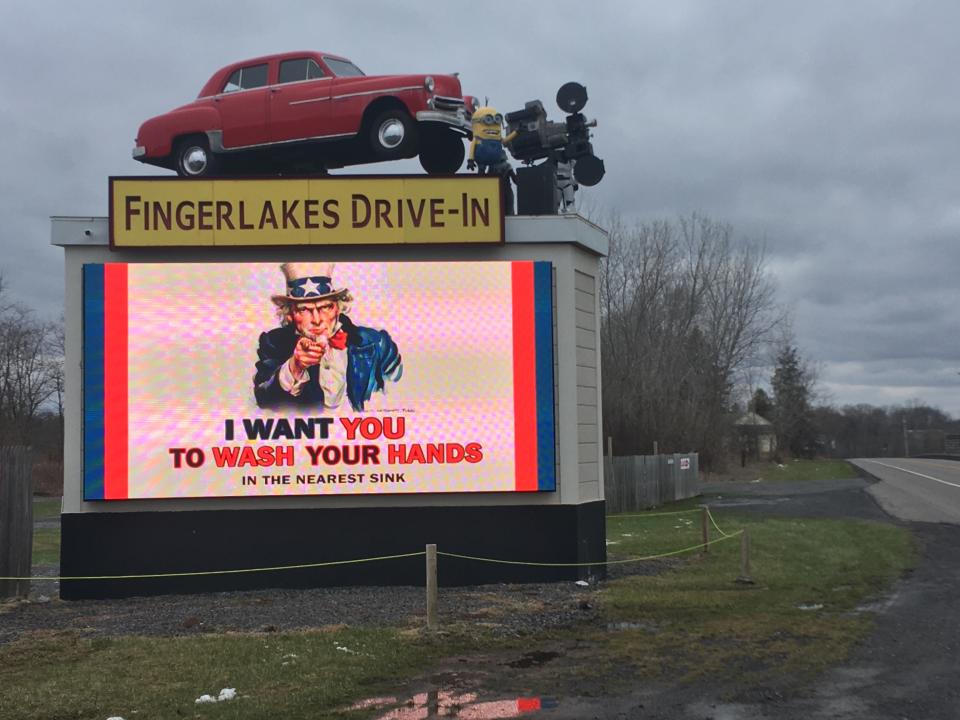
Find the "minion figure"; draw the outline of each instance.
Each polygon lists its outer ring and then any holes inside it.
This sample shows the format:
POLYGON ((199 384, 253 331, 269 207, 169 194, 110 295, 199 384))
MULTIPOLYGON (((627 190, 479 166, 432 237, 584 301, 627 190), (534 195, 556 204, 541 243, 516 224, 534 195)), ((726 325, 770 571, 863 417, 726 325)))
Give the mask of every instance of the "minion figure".
POLYGON ((474 111, 472 118, 472 126, 473 138, 470 146, 467 167, 468 171, 476 169, 480 175, 493 174, 504 176, 512 176, 512 168, 507 160, 504 146, 512 141, 517 135, 516 130, 503 138, 503 116, 490 106, 483 106, 474 111))

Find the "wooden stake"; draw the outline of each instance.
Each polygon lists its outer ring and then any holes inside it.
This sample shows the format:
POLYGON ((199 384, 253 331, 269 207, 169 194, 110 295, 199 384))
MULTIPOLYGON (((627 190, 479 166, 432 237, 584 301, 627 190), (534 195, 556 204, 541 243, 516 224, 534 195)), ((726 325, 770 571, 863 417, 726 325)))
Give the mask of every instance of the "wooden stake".
POLYGON ((438 623, 437 602, 438 598, 437 581, 437 548, 436 544, 426 544, 426 590, 427 612, 427 629, 434 632, 438 627, 438 623))
POLYGON ((749 534, 749 530, 745 528, 741 536, 740 551, 741 549, 741 573, 737 580, 738 583, 747 584, 754 584, 752 577, 750 556, 751 546, 749 534))
POLYGON ((709 528, 708 521, 709 523, 708 506, 704 505, 702 508, 701 518, 702 534, 702 541, 703 545, 702 550, 704 554, 708 552, 709 544, 709 528))

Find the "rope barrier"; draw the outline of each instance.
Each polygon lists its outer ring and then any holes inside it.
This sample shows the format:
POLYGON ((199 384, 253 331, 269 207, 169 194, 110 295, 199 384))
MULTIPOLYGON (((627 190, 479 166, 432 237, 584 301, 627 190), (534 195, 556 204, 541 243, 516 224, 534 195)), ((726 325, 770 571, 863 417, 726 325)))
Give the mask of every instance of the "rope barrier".
POLYGON ((144 574, 95 576, 48 576, 26 577, 0 577, 0 580, 11 581, 63 581, 96 580, 141 579, 209 576, 304 569, 406 558, 424 556, 426 551, 377 557, 303 564, 257 568, 249 568, 226 570, 144 574))
POLYGON ((671 516, 689 514, 701 512, 700 508, 687 510, 681 511, 654 513, 621 514, 607 515, 606 519, 610 520, 622 518, 650 517, 671 516))
POLYGON ((506 560, 444 552, 438 550, 437 555, 469 560, 501 564, 543 567, 585 567, 605 565, 614 565, 658 559, 694 551, 738 536, 744 532, 740 530, 735 533, 704 543, 699 543, 690 547, 659 554, 627 559, 576 563, 548 563, 506 560))
MULTIPOLYGON (((0 576, 0 581, 77 581, 146 579, 214 576, 307 569, 426 556, 426 551, 375 557, 280 566, 223 570, 164 573, 92 576, 40 576, 14 577, 0 576)), ((725 533, 717 524, 709 508, 705 507, 709 519, 721 537, 681 549, 658 554, 626 559, 576 563, 550 563, 508 560, 437 551, 437 555, 461 559, 499 564, 541 567, 586 567, 602 565, 607 566, 660 559, 695 551, 743 534, 743 529, 732 533, 725 533)), ((690 510, 660 513, 646 513, 627 515, 609 515, 608 519, 636 517, 672 516, 702 512, 704 507, 690 510)))
POLYGON ((705 506, 708 517, 711 522, 713 526, 721 536, 726 537, 730 536, 722 530, 718 525, 715 520, 709 508, 709 506, 705 506))

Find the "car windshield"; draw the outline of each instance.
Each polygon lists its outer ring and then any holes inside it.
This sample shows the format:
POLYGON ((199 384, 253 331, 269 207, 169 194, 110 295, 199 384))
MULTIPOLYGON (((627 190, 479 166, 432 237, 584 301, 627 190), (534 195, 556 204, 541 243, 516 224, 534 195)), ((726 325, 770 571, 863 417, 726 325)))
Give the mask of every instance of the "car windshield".
POLYGON ((364 74, 358 67, 348 60, 327 57, 323 57, 326 63, 334 75, 342 77, 363 76, 364 74))

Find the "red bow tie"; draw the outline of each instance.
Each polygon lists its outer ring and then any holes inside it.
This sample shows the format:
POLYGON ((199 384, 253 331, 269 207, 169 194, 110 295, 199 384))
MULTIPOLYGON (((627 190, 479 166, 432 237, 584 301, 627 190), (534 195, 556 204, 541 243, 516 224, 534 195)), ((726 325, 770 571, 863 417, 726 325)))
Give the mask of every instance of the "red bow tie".
POLYGON ((328 338, 328 342, 329 346, 335 349, 342 350, 346 348, 347 340, 347 334, 342 328, 328 338))

